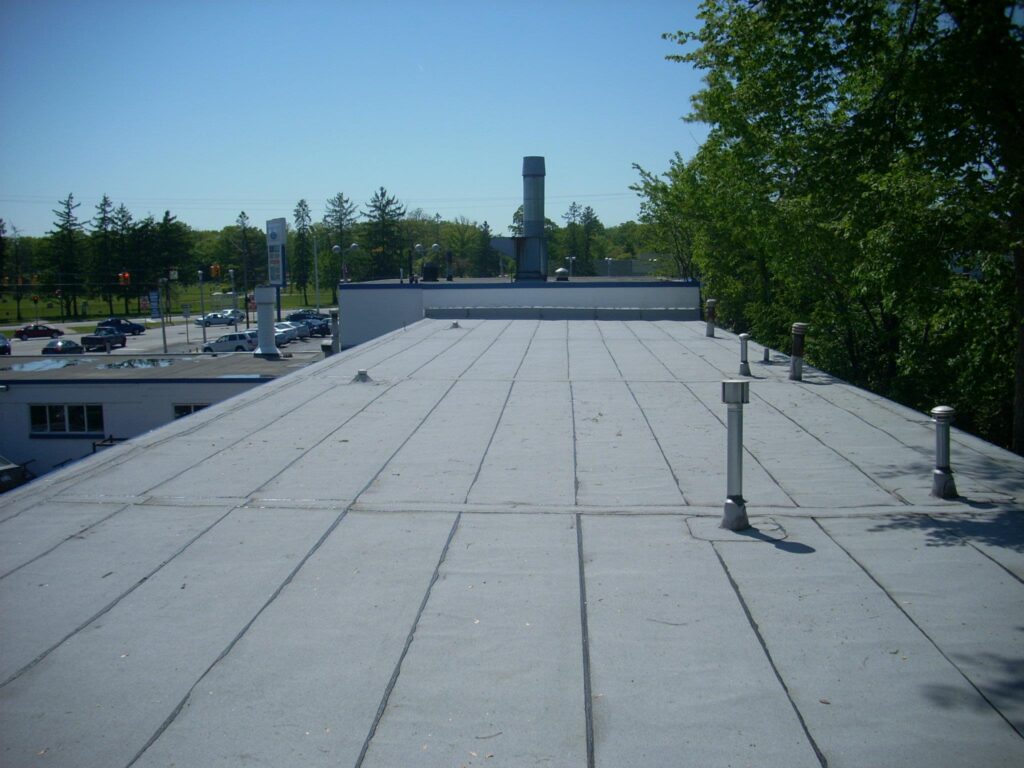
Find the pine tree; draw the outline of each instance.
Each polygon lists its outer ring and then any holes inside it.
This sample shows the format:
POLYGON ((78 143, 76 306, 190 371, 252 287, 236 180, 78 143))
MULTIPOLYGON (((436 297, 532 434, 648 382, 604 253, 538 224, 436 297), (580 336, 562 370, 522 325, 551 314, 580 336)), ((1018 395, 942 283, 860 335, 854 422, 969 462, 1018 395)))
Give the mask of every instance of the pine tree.
POLYGON ((73 194, 69 194, 66 199, 59 202, 60 208, 52 211, 57 217, 54 223, 55 229, 49 232, 51 240, 51 262, 49 266, 50 281, 54 286, 54 294, 61 303, 63 316, 71 316, 77 313, 77 300, 80 288, 80 275, 83 246, 83 225, 78 221, 75 211, 80 204, 74 202, 73 194))
POLYGON ((303 294, 303 303, 308 305, 308 287, 312 257, 311 229, 311 213, 307 202, 301 198, 294 210, 294 247, 289 259, 291 263, 290 269, 293 285, 301 286, 303 294))
POLYGON ((350 276, 344 273, 343 267, 349 267, 347 258, 350 247, 351 232, 358 215, 356 204, 340 192, 328 200, 323 222, 328 231, 330 247, 325 260, 329 266, 327 270, 331 285, 332 304, 337 303, 337 283, 341 280, 346 279, 350 276), (338 245, 342 252, 336 256, 333 252, 333 245, 338 245))
POLYGON ((113 314, 114 280, 116 269, 113 264, 115 256, 114 210, 112 201, 105 193, 96 208, 96 215, 92 221, 92 230, 89 237, 91 257, 87 277, 87 284, 91 294, 99 294, 107 303, 109 314, 113 314))
POLYGON ((406 213, 405 207, 399 203, 396 197, 388 195, 387 190, 382 186, 373 196, 368 204, 368 210, 362 214, 369 220, 369 240, 368 245, 373 261, 373 277, 379 278, 392 277, 398 274, 402 264, 402 246, 400 224, 406 213))

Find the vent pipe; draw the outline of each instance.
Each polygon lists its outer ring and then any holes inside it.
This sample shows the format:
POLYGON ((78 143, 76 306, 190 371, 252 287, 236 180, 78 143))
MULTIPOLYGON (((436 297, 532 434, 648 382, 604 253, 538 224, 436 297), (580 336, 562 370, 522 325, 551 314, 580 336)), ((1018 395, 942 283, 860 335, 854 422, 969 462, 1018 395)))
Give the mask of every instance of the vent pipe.
POLYGON ((933 471, 933 480, 932 495, 939 498, 946 499, 956 498, 958 495, 950 463, 950 427, 956 412, 952 407, 939 405, 929 412, 935 424, 936 450, 935 467, 933 471))
POLYGON ((740 346, 740 363, 739 374, 745 376, 751 376, 751 372, 748 359, 748 343, 750 336, 746 333, 739 334, 740 346))
POLYGON ((729 530, 738 531, 750 528, 745 501, 742 494, 743 415, 743 405, 749 402, 749 383, 744 380, 727 380, 722 382, 722 400, 727 406, 727 498, 724 505, 723 518, 720 527, 729 530))

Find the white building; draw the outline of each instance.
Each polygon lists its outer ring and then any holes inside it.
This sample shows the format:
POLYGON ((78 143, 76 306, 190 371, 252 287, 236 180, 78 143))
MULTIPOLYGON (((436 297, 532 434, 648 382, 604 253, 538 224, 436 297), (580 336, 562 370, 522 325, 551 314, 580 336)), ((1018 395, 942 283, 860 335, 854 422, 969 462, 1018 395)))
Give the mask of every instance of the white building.
POLYGON ((220 402, 309 363, 318 356, 312 353, 274 361, 257 358, 249 354, 201 355, 158 355, 150 357, 107 356, 8 357, 0 365, 0 453, 37 476, 93 453, 102 448, 149 431, 212 404, 220 402))

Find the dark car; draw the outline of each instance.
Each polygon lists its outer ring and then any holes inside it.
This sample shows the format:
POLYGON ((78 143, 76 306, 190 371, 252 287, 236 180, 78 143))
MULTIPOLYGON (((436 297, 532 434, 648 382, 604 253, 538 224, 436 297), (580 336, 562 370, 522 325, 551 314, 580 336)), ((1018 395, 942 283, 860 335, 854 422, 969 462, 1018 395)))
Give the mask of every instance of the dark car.
POLYGON ((0 355, 11 355, 11 346, 9 340, 0 332, 0 355))
POLYGON ((330 317, 310 309, 305 309, 292 312, 286 316, 287 320, 293 322, 302 322, 309 328, 311 336, 318 336, 325 337, 331 334, 330 317))
POLYGON ((111 317, 97 323, 97 328, 104 327, 112 328, 126 335, 138 335, 146 331, 145 326, 138 323, 135 323, 122 318, 111 317))
POLYGON ((111 327, 103 326, 98 326, 95 331, 91 334, 86 335, 81 338, 81 344, 86 350, 99 349, 108 350, 116 346, 125 347, 127 342, 125 333, 111 327))
POLYGON ((74 341, 69 339, 53 339, 45 345, 41 353, 45 355, 70 354, 83 354, 85 350, 81 345, 74 341))
POLYGON ((63 335, 64 331, 44 324, 35 323, 26 325, 18 329, 14 334, 18 339, 25 340, 31 338, 51 338, 55 339, 63 335))

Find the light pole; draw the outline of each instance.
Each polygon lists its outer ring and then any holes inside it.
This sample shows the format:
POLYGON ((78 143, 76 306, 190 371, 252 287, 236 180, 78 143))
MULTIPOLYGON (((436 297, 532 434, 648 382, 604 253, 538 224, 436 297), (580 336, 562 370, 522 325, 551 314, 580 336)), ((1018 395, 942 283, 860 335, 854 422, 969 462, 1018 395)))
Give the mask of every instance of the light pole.
POLYGON ((605 258, 606 266, 606 274, 609 278, 610 276, 611 264, 613 260, 610 256, 605 258))
MULTIPOLYGON (((347 262, 346 257, 346 249, 344 249, 339 245, 333 245, 332 250, 336 257, 341 257, 341 282, 349 282, 347 262)), ((352 242, 347 250, 348 253, 353 253, 360 248, 358 243, 352 242)))
POLYGON ((238 324, 236 310, 237 312, 237 300, 235 278, 235 269, 228 269, 232 284, 232 319, 234 323, 234 328, 236 332, 238 329, 238 324))
POLYGON ((320 309, 319 282, 318 253, 318 239, 315 233, 313 237, 314 263, 314 282, 316 310, 319 315, 320 309))
POLYGON ((202 328, 203 338, 203 344, 207 344, 207 338, 205 316, 204 285, 203 280, 203 271, 198 269, 197 274, 199 286, 200 302, 200 307, 201 311, 200 318, 200 324, 202 328))
MULTIPOLYGON (((163 350, 164 354, 168 354, 168 349, 166 333, 166 314, 169 309, 168 303, 165 300, 165 305, 163 309, 160 313, 163 344, 163 350)), ((159 287, 163 290, 169 284, 168 278, 162 277, 158 279, 159 287)), ((158 290, 158 301, 160 300, 160 296, 163 292, 162 290, 158 290)))
POLYGON ((571 255, 564 258, 568 264, 569 272, 569 277, 571 281, 573 273, 573 264, 576 259, 576 256, 571 255))

